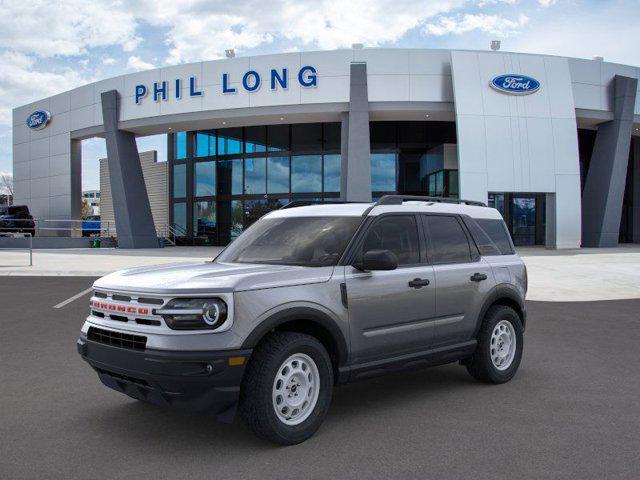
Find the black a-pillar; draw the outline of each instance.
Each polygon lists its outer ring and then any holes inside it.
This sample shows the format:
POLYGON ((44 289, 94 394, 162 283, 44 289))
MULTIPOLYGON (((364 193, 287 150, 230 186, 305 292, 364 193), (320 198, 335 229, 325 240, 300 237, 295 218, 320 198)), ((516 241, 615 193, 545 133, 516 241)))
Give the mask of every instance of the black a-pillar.
POLYGON ((637 87, 637 79, 616 75, 614 79, 614 119, 599 125, 596 137, 582 198, 582 247, 614 247, 618 245, 619 232, 633 124, 635 102, 637 87))
POLYGON ((118 128, 119 93, 115 90, 101 93, 101 98, 110 182, 118 243, 118 248, 156 248, 160 246, 154 224, 134 134, 118 128))

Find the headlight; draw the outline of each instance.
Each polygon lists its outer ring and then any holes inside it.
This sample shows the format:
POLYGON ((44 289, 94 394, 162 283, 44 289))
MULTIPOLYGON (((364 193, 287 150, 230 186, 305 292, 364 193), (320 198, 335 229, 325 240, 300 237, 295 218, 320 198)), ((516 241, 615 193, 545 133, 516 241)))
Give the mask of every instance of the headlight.
POLYGON ((227 318, 227 306, 225 302, 219 298, 199 298, 195 299, 177 298, 169 301, 162 309, 158 309, 156 313, 162 316, 167 324, 172 329, 180 330, 191 329, 209 329, 214 330, 222 326, 225 322, 227 318))

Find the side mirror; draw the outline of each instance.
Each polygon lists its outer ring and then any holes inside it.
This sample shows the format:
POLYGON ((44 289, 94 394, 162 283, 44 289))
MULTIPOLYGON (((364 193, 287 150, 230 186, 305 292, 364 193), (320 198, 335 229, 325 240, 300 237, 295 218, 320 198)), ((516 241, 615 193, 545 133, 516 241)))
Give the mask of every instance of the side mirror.
POLYGON ((376 270, 393 270, 397 268, 398 264, 397 256, 392 251, 380 249, 378 250, 372 250, 365 252, 360 263, 355 267, 361 270, 367 271, 376 270))

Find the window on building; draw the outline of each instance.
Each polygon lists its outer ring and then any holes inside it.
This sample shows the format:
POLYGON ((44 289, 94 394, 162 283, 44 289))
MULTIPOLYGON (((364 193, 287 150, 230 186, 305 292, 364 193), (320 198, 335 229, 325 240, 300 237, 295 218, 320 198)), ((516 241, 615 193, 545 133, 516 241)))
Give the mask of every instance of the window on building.
POLYGON ((320 151, 322 150, 322 124, 318 123, 310 123, 306 124, 296 124, 292 125, 291 136, 291 150, 299 152, 320 151))
POLYGON ((340 192, 340 183, 341 161, 341 155, 337 154, 332 155, 324 155, 324 192, 340 192))
POLYGON ((392 192, 396 190, 396 180, 397 176, 396 172, 397 164, 397 155, 394 153, 373 153, 371 156, 371 175, 372 191, 377 192, 392 192))
POLYGON ((321 155, 305 155, 301 156, 291 156, 291 188, 293 193, 313 193, 322 191, 322 159, 321 155))
POLYGON ((267 151, 267 130, 266 126, 253 126, 245 128, 245 153, 259 153, 267 151))
POLYGON ((194 194, 196 197, 209 196, 216 196, 216 161, 207 161, 205 162, 198 162, 194 164, 194 194))
POLYGON ((267 160, 267 193, 289 193, 290 189, 289 183, 290 169, 290 161, 288 156, 284 157, 269 157, 267 160))
POLYGON ((196 157, 201 157, 214 156, 216 153, 216 139, 214 131, 204 131, 196 133, 195 138, 196 144, 194 149, 196 157))
POLYGON ((262 194, 266 193, 266 158, 245 158, 245 194, 262 194))
POLYGON ((268 151, 285 151, 289 150, 289 125, 268 125, 267 128, 267 133, 268 151))
POLYGON ((186 175, 187 167, 185 163, 174 165, 173 170, 173 196, 176 198, 182 198, 186 197, 186 175))
POLYGON ((174 137, 175 139, 175 159, 183 159, 187 158, 187 132, 177 132, 174 137))
POLYGON ((382 217, 376 222, 367 233, 363 243, 362 254, 368 251, 381 249, 388 250, 395 254, 398 259, 398 264, 402 265, 415 264, 420 262, 419 244, 416 221, 414 215, 392 215, 394 216, 382 217))
POLYGON ((218 161, 218 185, 219 193, 222 194, 241 195, 243 192, 243 159, 233 159, 231 160, 222 160, 218 161))
POLYGON ((218 130, 218 155, 230 155, 241 154, 243 145, 242 136, 242 128, 228 128, 218 130))
POLYGON ((178 236, 187 236, 187 211, 185 202, 177 202, 173 204, 173 225, 176 230, 178 236))
POLYGON ((431 260, 433 264, 442 264, 465 263, 471 261, 471 254, 470 247, 467 236, 457 218, 452 216, 423 216, 422 218, 430 239, 430 250, 431 260))
POLYGON ((216 211, 216 201, 199 201, 194 202, 193 223, 193 231, 195 236, 204 236, 211 237, 215 236, 217 232, 216 228, 217 224, 216 211))

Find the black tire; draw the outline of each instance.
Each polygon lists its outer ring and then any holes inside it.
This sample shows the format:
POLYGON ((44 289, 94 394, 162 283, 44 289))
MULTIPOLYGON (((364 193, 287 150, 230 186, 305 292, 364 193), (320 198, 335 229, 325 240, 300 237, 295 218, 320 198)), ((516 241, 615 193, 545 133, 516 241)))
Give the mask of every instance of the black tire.
POLYGON ((494 305, 487 312, 477 337, 478 343, 477 349, 466 365, 467 370, 472 376, 478 380, 489 383, 498 384, 504 383, 512 379, 519 367, 521 360, 523 349, 523 333, 522 324, 519 316, 514 309, 503 305, 494 305), (491 358, 492 346, 491 342, 492 334, 498 323, 504 320, 508 322, 513 326, 516 339, 516 348, 514 356, 509 367, 503 370, 498 369, 493 363, 491 358))
POLYGON ((239 403, 239 414, 247 425, 257 436, 280 445, 291 445, 301 443, 313 435, 321 425, 330 406, 334 381, 332 364, 326 350, 320 342, 310 335, 294 332, 273 332, 260 342, 253 352, 242 382, 239 403), (305 354, 313 360, 318 370, 320 381, 320 385, 317 402, 309 417, 297 425, 289 425, 280 420, 275 410, 272 398, 272 391, 277 374, 283 362, 296 353, 305 354))

